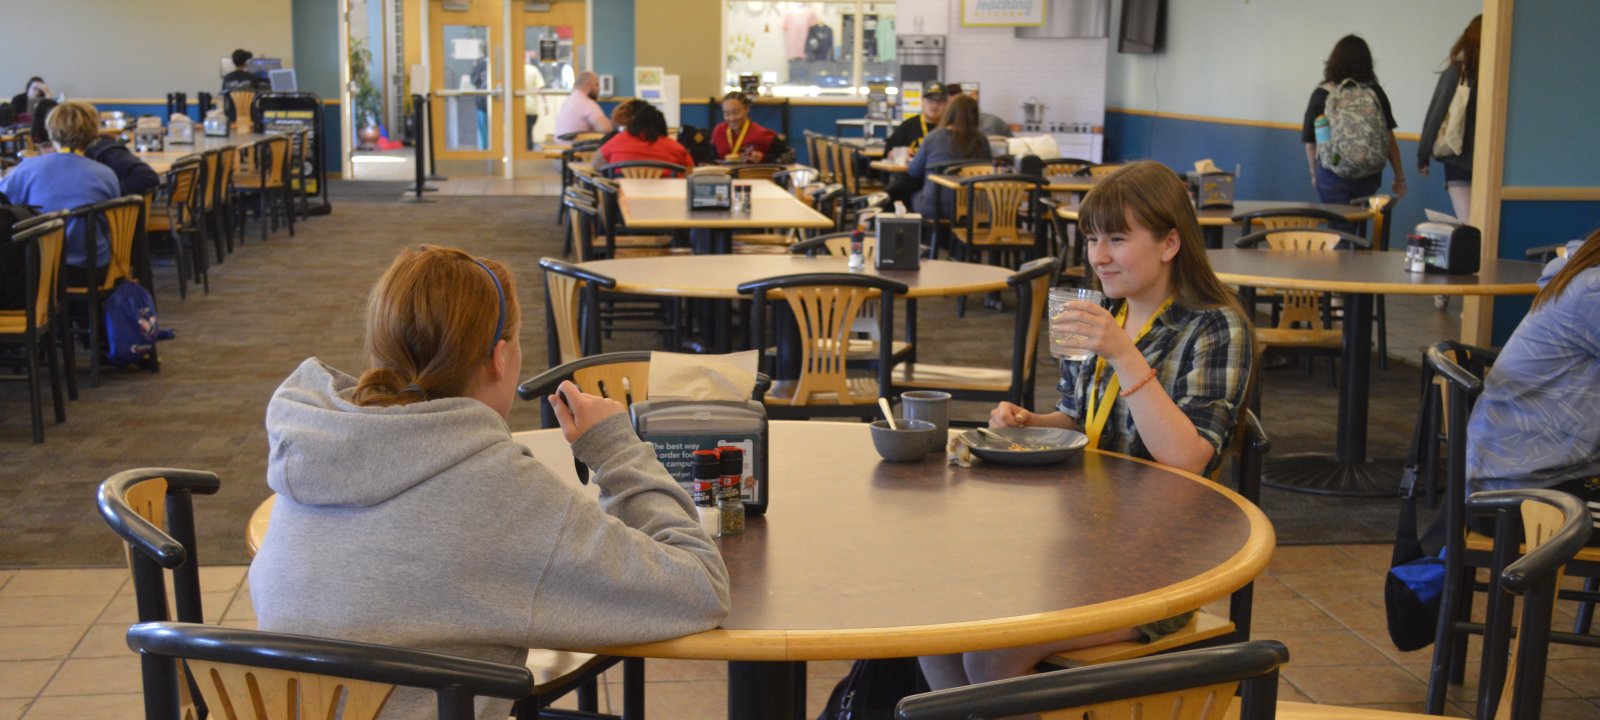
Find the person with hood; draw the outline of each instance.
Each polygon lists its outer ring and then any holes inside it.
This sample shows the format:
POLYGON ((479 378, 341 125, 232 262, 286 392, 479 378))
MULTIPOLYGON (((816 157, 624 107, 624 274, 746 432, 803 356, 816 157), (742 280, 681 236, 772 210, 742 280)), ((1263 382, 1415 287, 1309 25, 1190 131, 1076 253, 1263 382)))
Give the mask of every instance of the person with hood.
MULTIPOLYGON (((578 648, 650 642, 717 627, 729 609, 728 573, 716 546, 699 525, 691 500, 656 459, 653 447, 636 436, 620 403, 583 393, 567 381, 548 399, 576 458, 589 466, 600 492, 598 502, 557 477, 511 436, 507 422, 521 368, 520 314, 511 272, 505 265, 455 249, 427 246, 402 251, 368 296, 366 345, 372 366, 357 379, 311 357, 274 392, 265 417, 270 448, 267 484, 278 494, 270 528, 248 574, 258 626, 264 630, 379 643, 514 664, 523 664, 529 648, 578 648)), ((431 692, 398 688, 384 710, 386 720, 434 718, 435 700, 431 692)), ((505 719, 511 702, 479 699, 478 718, 505 719)))
POLYGON ((151 166, 132 152, 127 145, 116 138, 103 136, 84 151, 85 157, 98 162, 110 168, 117 176, 121 195, 143 195, 156 190, 160 184, 160 177, 151 166))

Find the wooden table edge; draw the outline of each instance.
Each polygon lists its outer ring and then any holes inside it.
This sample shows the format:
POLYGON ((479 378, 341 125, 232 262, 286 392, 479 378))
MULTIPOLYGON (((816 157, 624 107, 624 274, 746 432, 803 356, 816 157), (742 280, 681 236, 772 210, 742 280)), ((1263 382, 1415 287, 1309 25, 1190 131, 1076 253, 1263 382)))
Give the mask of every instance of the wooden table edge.
MULTIPOLYGON (((751 296, 741 294, 735 289, 660 287, 654 284, 628 282, 618 279, 615 288, 605 291, 627 294, 638 294, 663 297, 674 297, 729 300, 747 299, 751 296)), ((930 289, 910 288, 910 291, 900 297, 914 299, 936 297, 945 297, 1002 291, 1009 287, 1004 278, 994 282, 976 282, 968 285, 952 286, 944 286, 930 289)))
POLYGON ((1218 279, 1225 284, 1263 288, 1312 290, 1328 292, 1340 292, 1383 295, 1449 295, 1472 296, 1511 296, 1536 294, 1539 289, 1537 283, 1511 283, 1486 285, 1436 284, 1400 284, 1329 280, 1317 281, 1271 276, 1258 276, 1221 272, 1216 272, 1218 279))

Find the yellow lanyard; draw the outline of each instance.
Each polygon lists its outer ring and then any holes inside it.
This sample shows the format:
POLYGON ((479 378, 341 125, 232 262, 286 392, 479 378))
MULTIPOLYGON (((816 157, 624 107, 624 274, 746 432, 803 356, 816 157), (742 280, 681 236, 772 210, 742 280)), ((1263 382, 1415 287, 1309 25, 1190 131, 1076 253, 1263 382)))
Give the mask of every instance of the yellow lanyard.
POLYGON ((737 141, 734 139, 731 126, 728 126, 725 130, 728 142, 730 147, 729 154, 734 155, 738 153, 741 146, 751 124, 750 121, 746 120, 739 134, 737 141))
MULTIPOLYGON (((1094 375, 1088 393, 1086 433, 1089 439, 1089 447, 1100 448, 1100 439, 1121 386, 1114 370, 1104 392, 1097 398, 1095 390, 1107 365, 1104 356, 1097 356, 1094 375)), ((1172 298, 1168 298, 1146 321, 1133 340, 1135 346, 1151 329, 1156 321, 1172 304, 1172 298)), ((1115 317, 1119 326, 1124 327, 1128 310, 1126 301, 1118 311, 1115 317)))
POLYGON ((922 136, 912 141, 909 147, 910 151, 914 153, 919 149, 921 141, 926 137, 928 131, 927 129, 926 120, 924 115, 919 114, 918 116, 920 127, 922 132, 922 136))

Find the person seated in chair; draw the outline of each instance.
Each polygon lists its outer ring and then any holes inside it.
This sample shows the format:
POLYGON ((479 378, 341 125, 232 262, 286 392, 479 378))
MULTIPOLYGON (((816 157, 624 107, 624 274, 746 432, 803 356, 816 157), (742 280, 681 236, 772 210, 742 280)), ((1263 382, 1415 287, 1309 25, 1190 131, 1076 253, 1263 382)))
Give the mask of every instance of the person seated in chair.
POLYGON ((759 163, 772 155, 772 146, 777 139, 776 133, 756 123, 748 117, 753 102, 744 93, 735 91, 723 96, 721 107, 725 120, 714 127, 711 136, 717 158, 722 161, 759 163))
MULTIPOLYGON (((1084 200, 1080 214, 1094 286, 1106 295, 1107 305, 1076 301, 1051 321, 1053 332, 1072 338, 1061 346, 1093 351, 1088 361, 1061 360, 1060 401, 1055 412, 1038 414, 1004 401, 989 416, 992 427, 1059 427, 1082 431, 1089 436, 1090 446, 1154 461, 1189 473, 1208 474, 1220 464, 1243 406, 1254 359, 1252 328, 1237 297, 1219 281, 1207 262, 1202 234, 1184 182, 1171 170, 1155 162, 1138 162, 1107 177, 1084 200)), ((1194 611, 1141 626, 1025 647, 920 658, 931 688, 938 689, 1021 676, 1053 653, 1116 642, 1151 641, 1183 628, 1194 611)))
MULTIPOLYGON (((43 212, 78 208, 121 196, 117 175, 105 165, 85 157, 85 151, 99 139, 99 113, 93 105, 80 101, 69 101, 51 109, 45 119, 45 128, 55 151, 24 160, 0 181, 0 192, 13 203, 36 206, 43 212)), ((64 282, 72 286, 85 286, 102 282, 111 261, 111 248, 106 226, 90 218, 73 218, 68 220, 64 252, 64 282), (95 243, 95 264, 90 268, 89 242, 95 243)))
POLYGON ((254 57, 252 52, 242 49, 236 49, 231 56, 234 69, 223 76, 221 90, 223 94, 236 90, 245 90, 264 91, 270 89, 270 81, 247 69, 248 64, 254 57))
MULTIPOLYGON (((954 193, 925 180, 930 172, 937 172, 942 165, 965 160, 989 160, 992 156, 988 140, 978 129, 977 104, 970 97, 958 96, 951 100, 938 127, 923 140, 921 149, 912 160, 904 177, 915 189, 911 199, 914 209, 926 219, 932 219, 935 211, 935 192, 946 192, 946 200, 942 206, 948 212, 954 193)), ((889 190, 890 200, 903 200, 906 186, 901 184, 889 190)))
MULTIPOLYGON (((1482 394, 1474 406, 1467 429, 1466 472, 1469 492, 1503 489, 1546 488, 1571 493, 1588 503, 1591 509, 1600 508, 1600 334, 1600 233, 1600 229, 1567 245, 1567 256, 1554 258, 1544 270, 1530 311, 1519 323, 1484 380, 1482 394)), ((1474 530, 1492 535, 1494 518, 1468 515, 1467 522, 1474 530)), ((1589 545, 1600 545, 1600 533, 1593 533, 1589 545)))
MULTIPOLYGON (((248 574, 258 626, 264 630, 385 644, 521 665, 530 648, 584 648, 663 640, 716 627, 729 610, 728 574, 717 547, 700 525, 691 501, 632 428, 621 403, 581 392, 569 381, 547 399, 575 456, 592 470, 599 501, 558 478, 513 437, 507 424, 522 366, 521 317, 513 276, 507 265, 448 247, 404 249, 374 287, 366 304, 366 349, 372 366, 356 378, 313 358, 305 360, 274 393, 267 409, 268 485, 278 493, 271 524, 248 574)), ((428 691, 400 689, 390 698, 382 716, 391 720, 435 718, 436 698, 428 691)), ((507 718, 510 702, 479 704, 477 718, 507 718)))
POLYGON ((606 165, 639 160, 657 161, 692 167, 694 163, 688 151, 679 143, 668 136, 665 118, 661 111, 652 105, 646 103, 636 108, 627 128, 600 147, 599 154, 606 165))

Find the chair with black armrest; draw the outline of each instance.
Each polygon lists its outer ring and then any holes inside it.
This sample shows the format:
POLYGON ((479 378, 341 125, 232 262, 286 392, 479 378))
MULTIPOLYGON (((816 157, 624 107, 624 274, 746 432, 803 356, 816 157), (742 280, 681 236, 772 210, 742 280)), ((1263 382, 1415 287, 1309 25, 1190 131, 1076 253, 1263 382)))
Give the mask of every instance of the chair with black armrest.
POLYGON ((1079 169, 1075 174, 1080 177, 1087 177, 1099 179, 1110 175, 1124 167, 1125 163, 1116 163, 1096 164, 1092 163, 1084 167, 1079 169))
MULTIPOLYGON (((561 152, 560 159, 560 168, 561 188, 564 193, 573 183, 575 176, 572 166, 576 164, 592 164, 600 144, 596 140, 582 143, 576 143, 561 152)), ((560 225, 566 223, 566 214, 558 209, 556 224, 560 225)), ((570 243, 563 251, 564 255, 571 253, 570 243)))
MULTIPOLYGON (((1020 265, 1025 260, 1049 254, 1046 242, 1047 233, 1041 231, 1045 179, 1036 176, 1012 174, 994 174, 991 167, 989 172, 962 179, 957 193, 956 218, 951 227, 951 255, 960 260, 972 260, 972 254, 979 254, 978 261, 1009 267, 1020 265)), ((964 316, 966 301, 964 296, 957 299, 957 316, 964 316)))
POLYGON ((1037 363, 1037 349, 1048 290, 1055 277, 1058 261, 1051 256, 1028 261, 1018 271, 1007 278, 1007 284, 1016 291, 1017 300, 1010 368, 1002 368, 941 365, 910 360, 896 369, 894 384, 897 390, 938 390, 949 392, 955 400, 1007 401, 1032 410, 1037 363))
MULTIPOLYGON (((732 239, 736 252, 742 250, 749 252, 755 247, 777 246, 786 247, 798 239, 798 229, 768 229, 763 231, 734 233, 732 239)), ((730 174, 734 179, 749 180, 768 180, 778 183, 778 174, 790 172, 791 166, 771 163, 733 165, 728 168, 730 174)), ((796 198, 804 202, 803 193, 796 193, 796 198)))
POLYGON ((544 272, 548 357, 549 366, 555 366, 600 352, 598 290, 602 288, 615 288, 615 279, 586 270, 578 266, 553 258, 540 258, 539 265, 544 272))
MULTIPOLYGON (((1256 337, 1261 353, 1277 350, 1309 355, 1338 356, 1342 346, 1342 331, 1331 327, 1331 315, 1324 306, 1325 293, 1309 290, 1275 289, 1279 308, 1270 327, 1256 327, 1256 337)), ((1261 230, 1244 235, 1235 242, 1237 248, 1265 248, 1277 251, 1330 251, 1342 248, 1349 250, 1365 250, 1370 246, 1365 238, 1336 230, 1288 226, 1261 230)), ((1260 291, 1254 288, 1241 288, 1245 308, 1249 310, 1260 291)))
POLYGON ((200 224, 203 235, 210 237, 215 253, 215 262, 220 265, 225 259, 224 232, 218 219, 220 207, 217 188, 222 179, 222 157, 225 150, 216 149, 200 152, 202 167, 196 201, 197 220, 200 224))
POLYGON ((1048 178, 1071 177, 1077 175, 1081 170, 1097 165, 1093 161, 1077 158, 1052 158, 1044 160, 1044 175, 1048 178))
MULTIPOLYGON (((111 253, 104 278, 99 284, 76 285, 64 281, 66 299, 70 303, 81 302, 87 306, 87 327, 78 332, 87 336, 90 350, 90 387, 98 387, 100 371, 103 300, 120 282, 133 280, 133 247, 136 236, 144 221, 145 200, 143 196, 130 195, 71 210, 71 217, 85 220, 79 226, 81 232, 89 235, 83 240, 87 251, 87 267, 98 267, 98 244, 93 237, 100 218, 104 220, 111 253)), ((152 346, 148 363, 151 367, 158 367, 156 351, 152 346)))
MULTIPOLYGON (((555 416, 545 399, 564 381, 571 380, 583 392, 604 396, 630 408, 634 402, 648 398, 650 351, 624 351, 588 356, 553 367, 520 384, 517 390, 520 399, 541 402, 541 426, 545 428, 557 428, 555 416)), ((762 401, 772 382, 765 373, 757 373, 752 399, 758 402, 762 401)))
POLYGON ((288 135, 273 135, 254 144, 255 156, 254 172, 239 174, 234 179, 235 189, 242 195, 256 195, 261 226, 261 241, 267 240, 269 227, 276 230, 278 214, 281 210, 290 238, 295 236, 292 193, 289 182, 291 141, 288 135))
POLYGON ((248 134, 254 131, 253 113, 256 91, 248 89, 240 89, 227 92, 224 97, 227 105, 227 109, 232 111, 234 133, 239 134, 248 134))
MULTIPOLYGON (((1441 551, 1446 568, 1429 688, 1428 707, 1443 709, 1447 684, 1464 681, 1467 635, 1485 633, 1485 627, 1498 622, 1492 601, 1488 620, 1480 623, 1471 620, 1477 569, 1495 567, 1495 538, 1469 529, 1466 519, 1467 507, 1466 451, 1468 422, 1486 377, 1496 358, 1495 352, 1453 342, 1440 342, 1425 352, 1425 390, 1432 387, 1431 377, 1441 378, 1445 385, 1440 402, 1426 406, 1424 438, 1445 437, 1444 546, 1441 551)), ((1593 603, 1600 599, 1594 578, 1600 577, 1600 547, 1583 547, 1567 563, 1565 573, 1588 579, 1584 590, 1562 590, 1560 598, 1579 602, 1578 617, 1572 632, 1549 632, 1549 640, 1560 643, 1600 648, 1600 639, 1589 632, 1593 603)), ((1430 445, 1421 453, 1425 458, 1437 453, 1437 447, 1430 445)))
POLYGON ((338 717, 348 720, 375 720, 397 686, 434 691, 440 720, 471 720, 476 717, 474 699, 481 696, 513 700, 525 699, 535 688, 535 679, 526 667, 374 644, 188 623, 152 622, 135 625, 128 630, 127 645, 142 656, 169 663, 181 661, 195 677, 207 705, 218 709, 218 717, 250 717, 262 720, 338 717))
POLYGON ((65 240, 65 211, 59 211, 14 224, 12 242, 24 245, 23 309, 0 311, 0 346, 20 346, 26 357, 25 364, 33 442, 44 442, 43 408, 40 359, 42 354, 48 370, 56 424, 64 423, 66 418, 62 389, 63 372, 70 372, 71 342, 62 325, 64 319, 58 307, 60 296, 60 271, 65 240), (67 354, 65 359, 57 355, 64 345, 67 354))
MULTIPOLYGON (((100 515, 126 545, 126 555, 132 577, 138 622, 171 621, 205 623, 199 574, 199 563, 192 495, 214 495, 220 490, 220 479, 211 472, 170 468, 140 468, 120 472, 100 483, 97 504, 100 515), (173 596, 168 596, 168 573, 173 596)), ((147 655, 141 659, 146 717, 150 720, 191 719, 204 716, 204 707, 196 708, 194 687, 171 660, 147 655)))
MULTIPOLYGON (((852 368, 875 368, 878 357, 879 330, 875 308, 869 304, 863 306, 851 331, 859 337, 851 337, 847 364, 852 368)), ((814 257, 820 253, 828 256, 846 258, 851 254, 851 239, 854 232, 837 232, 817 236, 789 246, 788 250, 790 254, 814 257)), ((915 359, 914 323, 907 321, 904 340, 892 341, 892 362, 897 365, 915 359)), ((863 234, 863 256, 866 264, 876 263, 877 239, 875 234, 863 234)), ((916 299, 908 298, 904 300, 908 320, 915 316, 917 305, 916 299)))
POLYGON ((209 295, 209 276, 204 234, 204 224, 200 217, 199 205, 203 181, 204 158, 200 155, 188 155, 175 161, 161 189, 162 203, 146 205, 146 240, 154 247, 156 237, 166 237, 171 241, 176 263, 180 300, 186 299, 187 284, 192 276, 202 282, 205 293, 209 295))
POLYGON ((893 716, 898 720, 968 720, 1039 715, 1050 718, 1182 718, 1186 720, 1271 720, 1277 707, 1278 669, 1289 661, 1288 648, 1275 641, 1255 641, 1015 678, 914 695, 900 701, 893 716))
POLYGON ((687 175, 689 169, 684 166, 667 162, 647 160, 635 160, 609 164, 595 167, 607 178, 612 179, 626 178, 631 179, 656 179, 670 177, 683 177, 687 175))
MULTIPOLYGON (((1353 199, 1350 204, 1368 207, 1372 213, 1368 235, 1373 250, 1380 251, 1389 251, 1394 203, 1394 197, 1386 194, 1376 194, 1363 198, 1353 199)), ((1388 369, 1387 341, 1386 296, 1380 295, 1375 298, 1374 317, 1380 369, 1388 369)))
POLYGON ((581 190, 592 195, 592 202, 599 213, 595 219, 593 237, 594 243, 586 253, 585 247, 579 246, 579 257, 581 261, 627 257, 650 256, 673 254, 687 254, 687 248, 672 248, 673 236, 669 234, 637 233, 626 228, 620 208, 620 189, 615 181, 597 174, 578 174, 572 189, 581 190), (604 243, 603 249, 597 246, 602 239, 604 243))
MULTIPOLYGON (((798 329, 798 373, 794 379, 775 380, 764 400, 773 417, 851 416, 870 417, 879 398, 892 397, 892 343, 879 343, 875 377, 851 377, 847 372, 849 341, 854 323, 866 303, 876 299, 878 306, 879 337, 893 338, 894 298, 909 291, 905 284, 877 276, 842 273, 812 273, 767 278, 740 284, 738 292, 752 296, 753 347, 764 348, 767 341, 769 303, 777 296, 786 302, 798 329)), ((775 378, 780 374, 771 369, 788 360, 783 342, 776 357, 762 359, 772 363, 766 374, 775 378)))
POLYGON ((1347 222, 1343 215, 1315 207, 1290 207, 1259 210, 1232 216, 1233 221, 1241 226, 1241 235, 1247 235, 1254 231, 1257 224, 1266 229, 1295 228, 1324 228, 1347 222))

